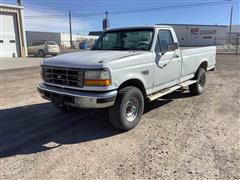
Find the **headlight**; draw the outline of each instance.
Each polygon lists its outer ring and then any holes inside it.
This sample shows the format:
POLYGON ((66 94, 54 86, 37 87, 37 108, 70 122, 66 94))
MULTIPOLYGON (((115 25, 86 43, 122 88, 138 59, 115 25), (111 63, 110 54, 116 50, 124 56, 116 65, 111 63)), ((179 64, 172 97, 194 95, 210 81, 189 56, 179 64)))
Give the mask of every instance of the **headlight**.
POLYGON ((111 84, 111 80, 109 71, 107 70, 87 70, 85 71, 84 82, 84 86, 109 86, 111 84))

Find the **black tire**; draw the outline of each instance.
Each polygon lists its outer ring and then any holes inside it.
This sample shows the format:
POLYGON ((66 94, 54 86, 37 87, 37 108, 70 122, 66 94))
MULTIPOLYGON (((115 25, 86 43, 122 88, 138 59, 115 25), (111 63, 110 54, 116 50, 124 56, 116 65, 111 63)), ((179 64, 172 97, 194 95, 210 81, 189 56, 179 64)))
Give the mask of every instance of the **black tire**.
POLYGON ((142 93, 138 88, 130 86, 129 86, 120 90, 118 93, 114 106, 110 107, 109 110, 109 116, 110 120, 114 127, 115 127, 121 130, 126 131, 130 130, 137 126, 143 114, 144 108, 144 98, 142 93))
POLYGON ((194 95, 199 95, 203 93, 206 87, 206 74, 205 69, 204 69, 200 67, 197 72, 196 75, 195 80, 196 78, 197 82, 193 84, 189 85, 189 89, 190 93, 192 93, 194 95))
POLYGON ((43 50, 39 50, 38 52, 38 56, 43 57, 45 57, 46 56, 44 51, 43 50))

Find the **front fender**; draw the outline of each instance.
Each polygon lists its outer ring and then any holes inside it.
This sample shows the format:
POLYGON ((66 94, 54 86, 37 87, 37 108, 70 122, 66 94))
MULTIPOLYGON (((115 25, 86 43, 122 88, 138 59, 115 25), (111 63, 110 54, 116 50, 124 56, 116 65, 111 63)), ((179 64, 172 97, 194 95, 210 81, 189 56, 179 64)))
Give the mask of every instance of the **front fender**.
POLYGON ((153 85, 153 71, 152 64, 144 64, 146 65, 142 65, 131 67, 133 66, 119 69, 112 72, 112 78, 113 80, 112 85, 117 88, 126 81, 135 79, 141 81, 144 86, 146 90, 152 89, 153 85))
POLYGON ((119 86, 127 81, 132 80, 137 80, 141 81, 141 82, 146 89, 146 82, 144 78, 140 75, 136 73, 130 73, 123 77, 120 82, 117 83, 117 87, 119 87, 119 86))

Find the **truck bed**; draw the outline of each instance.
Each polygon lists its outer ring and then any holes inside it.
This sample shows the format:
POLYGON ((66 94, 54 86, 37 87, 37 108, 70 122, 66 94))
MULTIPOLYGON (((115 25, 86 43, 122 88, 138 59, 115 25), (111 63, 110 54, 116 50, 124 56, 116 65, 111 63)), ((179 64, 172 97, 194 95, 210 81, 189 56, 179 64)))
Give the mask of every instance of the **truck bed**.
POLYGON ((215 64, 216 48, 216 46, 204 46, 200 47, 180 47, 183 59, 183 60, 189 56, 193 57, 197 57, 199 61, 199 59, 205 60, 206 58, 209 62, 209 65, 214 64, 215 64))
POLYGON ((215 67, 216 61, 215 62, 216 52, 216 47, 214 46, 207 46, 203 47, 180 47, 181 51, 182 59, 182 77, 184 80, 189 78, 194 75, 194 74, 199 66, 202 62, 206 62, 206 69, 209 70, 215 67))
POLYGON ((216 47, 214 46, 180 46, 180 48, 183 52, 183 50, 196 49, 203 49, 208 48, 209 49, 211 47, 216 47))

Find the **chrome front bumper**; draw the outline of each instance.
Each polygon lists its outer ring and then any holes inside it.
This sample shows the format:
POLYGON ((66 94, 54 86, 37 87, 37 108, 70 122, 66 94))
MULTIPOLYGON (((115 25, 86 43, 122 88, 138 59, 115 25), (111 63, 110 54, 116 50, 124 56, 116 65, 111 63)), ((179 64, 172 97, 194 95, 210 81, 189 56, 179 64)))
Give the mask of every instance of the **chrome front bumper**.
POLYGON ((39 84, 37 88, 42 98, 52 101, 59 101, 56 103, 61 103, 61 105, 65 104, 68 105, 83 108, 105 108, 114 105, 115 99, 117 95, 117 90, 115 90, 107 92, 87 92, 75 90, 64 88, 56 87, 43 84, 39 84))

